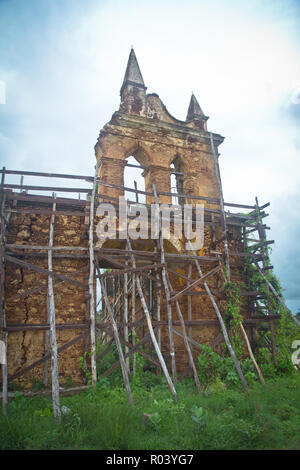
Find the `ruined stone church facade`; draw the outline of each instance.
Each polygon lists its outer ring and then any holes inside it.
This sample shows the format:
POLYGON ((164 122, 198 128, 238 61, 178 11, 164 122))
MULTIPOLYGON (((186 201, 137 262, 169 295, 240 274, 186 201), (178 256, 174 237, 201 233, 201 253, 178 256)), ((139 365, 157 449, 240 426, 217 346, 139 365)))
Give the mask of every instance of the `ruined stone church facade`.
MULTIPOLYGON (((133 48, 129 58, 123 83, 120 92, 121 100, 119 109, 101 130, 94 150, 98 166, 98 201, 115 203, 119 197, 124 195, 124 172, 128 157, 133 156, 142 167, 145 184, 146 204, 154 203, 153 183, 157 190, 159 203, 172 203, 171 174, 175 174, 178 199, 179 204, 200 202, 204 204, 204 247, 197 252, 204 274, 224 262, 224 235, 221 220, 218 168, 214 159, 214 151, 218 158, 218 148, 224 139, 221 135, 207 131, 207 119, 196 98, 192 95, 185 121, 178 120, 169 113, 159 96, 154 93, 148 94, 133 48)), ((8 334, 8 377, 23 381, 25 371, 38 380, 45 379, 50 368, 42 357, 49 357, 49 344, 47 310, 47 261, 44 248, 49 244, 49 224, 53 202, 51 197, 19 193, 7 189, 4 209, 12 215, 7 230, 8 255, 5 278, 6 320, 8 334)), ((89 296, 87 274, 89 267, 87 251, 90 201, 57 198, 54 234, 54 246, 64 246, 64 251, 54 253, 54 269, 57 273, 54 289, 55 297, 60 380, 84 381, 84 374, 80 367, 81 359, 90 346, 87 334, 89 329, 89 296)), ((216 348, 220 347, 220 327, 213 307, 203 288, 200 284, 195 290, 180 298, 180 306, 191 342, 209 344, 216 348)), ((199 276, 192 259, 187 256, 184 239, 165 243, 172 293, 179 292, 199 276)), ((244 282, 243 258, 233 255, 241 251, 241 225, 237 219, 228 222, 226 234, 229 241, 231 274, 232 281, 244 282)), ((94 235, 95 256, 99 267, 114 268, 125 261, 124 253, 114 257, 115 261, 110 265, 106 249, 124 250, 124 241, 109 241, 100 245, 96 233, 98 219, 95 214, 94 235)), ((159 327, 162 353, 169 367, 170 364, 170 346, 167 322, 167 304, 163 289, 160 285, 161 307, 159 327)), ((188 367, 188 359, 181 331, 173 305, 174 341, 177 368, 180 373, 188 367)), ((223 289, 224 275, 222 270, 207 280, 223 315, 227 304, 223 289)), ((153 256, 155 244, 150 241, 136 240, 131 243, 133 248, 143 259, 143 253, 153 256)), ((157 321, 157 302, 148 297, 153 322, 157 321)), ((248 300, 246 296, 241 303, 241 310, 244 317, 248 311, 248 300)), ((145 334, 144 325, 135 330, 141 341, 145 334)), ((139 302, 135 309, 140 312, 135 321, 143 319, 139 302)), ((196 360, 200 349, 194 348, 193 353, 196 360)), ((128 323, 132 322, 130 301, 128 323)), ((97 320, 101 332, 101 313, 97 320)), ((151 280, 156 273, 152 272, 147 277, 151 280)), ((151 353, 151 344, 145 346, 151 353)), ((119 284, 121 295, 123 284, 119 284)))

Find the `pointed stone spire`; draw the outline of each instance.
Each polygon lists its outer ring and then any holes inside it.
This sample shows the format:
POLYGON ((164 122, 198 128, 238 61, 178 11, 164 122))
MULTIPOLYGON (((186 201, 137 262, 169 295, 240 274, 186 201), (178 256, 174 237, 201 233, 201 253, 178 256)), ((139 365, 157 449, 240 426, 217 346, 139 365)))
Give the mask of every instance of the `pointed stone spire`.
POLYGON ((140 70, 134 50, 131 48, 124 79, 120 92, 121 96, 126 85, 131 85, 143 88, 145 91, 146 89, 142 75, 140 70))
POLYGON ((199 120, 205 120, 207 119, 202 110, 196 98, 193 93, 192 94, 188 110, 186 121, 199 120))

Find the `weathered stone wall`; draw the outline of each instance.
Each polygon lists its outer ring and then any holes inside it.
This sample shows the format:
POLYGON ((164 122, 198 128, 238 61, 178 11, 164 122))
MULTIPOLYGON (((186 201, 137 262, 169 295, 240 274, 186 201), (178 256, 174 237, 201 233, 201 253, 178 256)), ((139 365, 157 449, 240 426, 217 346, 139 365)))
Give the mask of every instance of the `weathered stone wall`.
MULTIPOLYGON (((7 261, 6 266, 6 317, 7 325, 21 324, 26 325, 47 323, 47 276, 30 269, 7 261), (39 291, 17 300, 8 300, 14 295, 19 294, 39 286, 39 291)), ((54 285, 56 316, 56 324, 84 324, 88 311, 88 293, 87 278, 88 262, 87 258, 70 259, 66 257, 58 258, 53 254, 53 270, 58 273, 72 276, 73 272, 84 271, 71 278, 86 284, 86 289, 54 278, 54 285)), ((49 242, 49 233, 50 215, 35 214, 35 210, 49 210, 51 205, 35 203, 31 204, 18 202, 18 209, 33 209, 31 214, 14 213, 10 219, 7 243, 10 244, 47 246, 49 242)), ((45 330, 10 331, 8 337, 8 376, 12 375, 41 358, 45 353, 45 330)), ((87 246, 86 228, 83 217, 58 215, 55 219, 54 232, 54 246, 87 246)), ((83 377, 79 362, 84 350, 84 340, 81 340, 59 354, 59 377, 63 384, 69 377, 74 383, 82 383, 83 377)), ((21 256, 24 252, 20 250, 10 250, 18 254, 19 259, 43 268, 48 269, 47 255, 45 251, 35 251, 35 256, 21 256)), ((56 329, 58 348, 71 340, 86 330, 78 329, 56 329)), ((31 386, 33 376, 35 380, 42 380, 43 376, 44 365, 40 365, 19 379, 20 384, 31 386)), ((49 381, 51 372, 51 361, 49 361, 49 381)))

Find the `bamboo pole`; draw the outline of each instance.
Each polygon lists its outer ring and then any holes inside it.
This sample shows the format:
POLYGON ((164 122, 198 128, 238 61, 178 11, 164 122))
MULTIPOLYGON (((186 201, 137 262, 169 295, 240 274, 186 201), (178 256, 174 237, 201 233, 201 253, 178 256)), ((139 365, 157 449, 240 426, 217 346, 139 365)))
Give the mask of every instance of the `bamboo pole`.
MULTIPOLYGON (((53 287, 53 279, 50 274, 48 277, 48 293, 49 315, 50 331, 51 353, 51 364, 52 386, 52 394, 53 412, 55 419, 60 419, 61 414, 60 405, 59 389, 58 366, 57 339, 56 341, 56 328, 54 292, 53 287)), ((48 269, 51 274, 53 270, 52 261, 52 252, 54 233, 55 212, 56 208, 56 196, 53 192, 53 203, 52 210, 53 212, 50 220, 49 239, 48 262, 48 269)))
POLYGON ((8 334, 7 332, 3 332, 2 337, 3 344, 3 348, 2 367, 2 407, 4 416, 8 415, 7 414, 8 398, 8 380, 7 359, 7 354, 8 338, 8 334))
MULTIPOLYGON (((156 277, 157 281, 156 286, 156 319, 159 323, 161 318, 160 312, 161 314, 161 286, 158 269, 157 268, 155 269, 156 273, 156 277)), ((157 340, 159 349, 161 350, 161 328, 162 327, 158 326, 157 333, 157 340)), ((161 371, 160 367, 157 371, 157 374, 160 375, 161 371)), ((155 247, 154 251, 157 252, 157 247, 155 247)))
POLYGON ((240 322, 239 325, 241 329, 243 335, 246 342, 247 347, 249 352, 250 357, 254 365, 261 383, 265 386, 266 385, 260 368, 257 363, 254 356, 248 337, 244 328, 242 324, 242 322, 240 322))
MULTIPOLYGON (((2 374, 2 403, 3 413, 5 417, 7 415, 8 395, 8 387, 7 364, 7 354, 8 336, 8 332, 2 331, 2 338, 3 346, 1 350, 2 355, 1 356, 2 362, 1 360, 2 374)), ((1 329, 6 327, 6 321, 4 309, 2 311, 1 325, 1 329)), ((2 282, 2 274, 4 274, 4 270, 1 265, 1 284, 2 282)), ((2 261, 1 264, 2 266, 2 261)), ((4 302, 4 297, 3 300, 4 302)))
POLYGON ((224 235, 224 245, 225 259, 228 281, 230 281, 230 274, 229 253, 228 242, 227 238, 226 215, 225 217, 224 202, 223 193, 221 180, 219 168, 217 157, 213 141, 212 133, 210 133, 210 140, 213 157, 216 177, 218 185, 219 195, 219 199, 221 211, 221 217, 224 235))
MULTIPOLYGON (((203 282, 204 286, 207 293, 215 310, 217 317, 219 321, 224 338, 227 347, 232 358, 237 371, 238 375, 245 390, 248 391, 248 385, 241 369, 240 364, 236 356, 234 349, 233 349, 229 339, 224 321, 217 305, 215 301, 208 285, 206 281, 203 282)), ((199 263, 197 259, 194 260, 200 276, 202 277, 202 271, 199 263)), ((195 253, 190 241, 188 241, 189 246, 194 255, 195 253)))
MULTIPOLYGON (((190 365, 193 373, 194 379, 197 389, 200 394, 201 391, 201 386, 198 375, 195 365, 192 353, 191 346, 190 346, 186 332, 186 329, 184 320, 180 307, 179 303, 176 299, 175 303, 177 311, 178 316, 181 326, 184 342, 188 355, 190 365)), ((169 279, 168 278, 171 290, 173 288, 172 287, 169 279)))
POLYGON ((3 188, 5 177, 5 167, 3 167, 1 179, 0 200, 0 215, 1 219, 0 224, 1 229, 0 236, 0 327, 2 331, 3 350, 2 365, 2 403, 3 413, 5 417, 7 415, 8 397, 7 355, 8 333, 3 331, 6 326, 5 299, 5 256, 4 258, 5 250, 5 233, 6 229, 4 217, 5 197, 4 193, 3 188))
POLYGON ((277 355, 277 351, 276 338, 274 322, 272 320, 270 323, 271 336, 272 346, 272 352, 274 364, 277 366, 278 364, 277 355))
MULTIPOLYGON (((165 376, 169 387, 175 401, 177 401, 177 393, 173 383, 171 379, 163 357, 157 342, 153 328, 150 315, 145 299, 141 285, 140 280, 138 275, 136 275, 136 284, 146 318, 147 324, 152 341, 158 358, 165 376)), ((134 269, 136 265, 135 259, 133 254, 131 254, 131 258, 134 269)), ((127 245, 129 250, 131 250, 131 245, 129 239, 127 239, 127 245)))
POLYGON ((134 404, 129 381, 128 373, 120 340, 117 326, 114 317, 113 313, 107 294, 104 283, 102 278, 100 278, 101 288, 105 303, 108 311, 111 324, 119 356, 120 363, 124 382, 126 391, 128 398, 129 403, 132 405, 134 404))
MULTIPOLYGON (((136 300, 136 281, 135 277, 136 277, 135 273, 132 273, 132 286, 131 305, 132 319, 133 325, 135 322, 136 300)), ((136 372, 136 352, 134 352, 133 355, 132 368, 132 372, 134 376, 136 372)), ((136 343, 136 333, 135 326, 133 326, 132 329, 132 342, 133 348, 135 347, 136 343)))
POLYGON ((97 177, 98 165, 95 165, 95 172, 92 191, 90 203, 90 210, 89 233, 89 259, 90 263, 89 284, 90 310, 90 329, 91 351, 91 362, 92 382, 92 386, 95 387, 97 381, 96 358, 96 344, 95 311, 95 305, 94 282, 95 265, 94 254, 94 241, 93 237, 94 227, 94 211, 95 197, 97 177))
MULTIPOLYGON (((126 272, 124 275, 124 285, 123 292, 124 300, 123 298, 124 306, 124 324, 125 322, 124 329, 124 338, 127 343, 128 341, 128 275, 126 272)), ((126 365, 128 373, 130 373, 130 361, 129 357, 126 357, 126 365)), ((129 351, 127 346, 125 346, 125 356, 129 351)), ((127 260, 126 263, 127 265, 127 260)))
MULTIPOLYGON (((170 353, 171 359, 172 377, 175 384, 177 379, 176 368, 176 364, 174 342, 173 336, 172 321, 172 309, 170 301, 170 293, 167 280, 167 273, 164 265, 162 268, 162 279, 167 302, 168 326, 169 333, 170 353)), ((159 233, 158 242, 160 246, 161 258, 161 264, 165 265, 165 256, 163 240, 161 221, 158 198, 155 184, 153 184, 153 191, 155 203, 155 213, 156 219, 158 223, 158 229, 159 233)))
MULTIPOLYGON (((190 296, 189 295, 187 299, 188 307, 188 321, 191 321, 192 319, 192 297, 190 296)), ((192 277, 192 265, 193 264, 189 263, 188 268, 188 278, 187 285, 190 286, 192 277)), ((191 340, 192 338, 192 327, 188 327, 188 335, 191 340)), ((193 352, 193 349, 191 345, 191 349, 193 352)))
MULTIPOLYGON (((43 385, 46 386, 48 385, 48 360, 46 360, 44 365, 43 380, 43 385)), ((45 354, 46 356, 49 352, 50 348, 49 349, 50 330, 46 330, 45 333, 45 349, 44 347, 45 354)), ((47 322, 49 325, 50 321, 50 316, 49 299, 47 295, 47 322)))

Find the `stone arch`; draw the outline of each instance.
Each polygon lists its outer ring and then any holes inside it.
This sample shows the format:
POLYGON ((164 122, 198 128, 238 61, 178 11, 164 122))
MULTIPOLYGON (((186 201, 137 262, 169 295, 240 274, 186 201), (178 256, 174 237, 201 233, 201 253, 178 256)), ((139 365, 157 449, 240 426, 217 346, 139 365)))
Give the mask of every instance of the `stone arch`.
POLYGON ((149 154, 144 145, 140 142, 137 142, 139 143, 126 150, 124 157, 126 160, 129 156, 133 156, 141 166, 148 167, 151 163, 151 159, 149 154))

